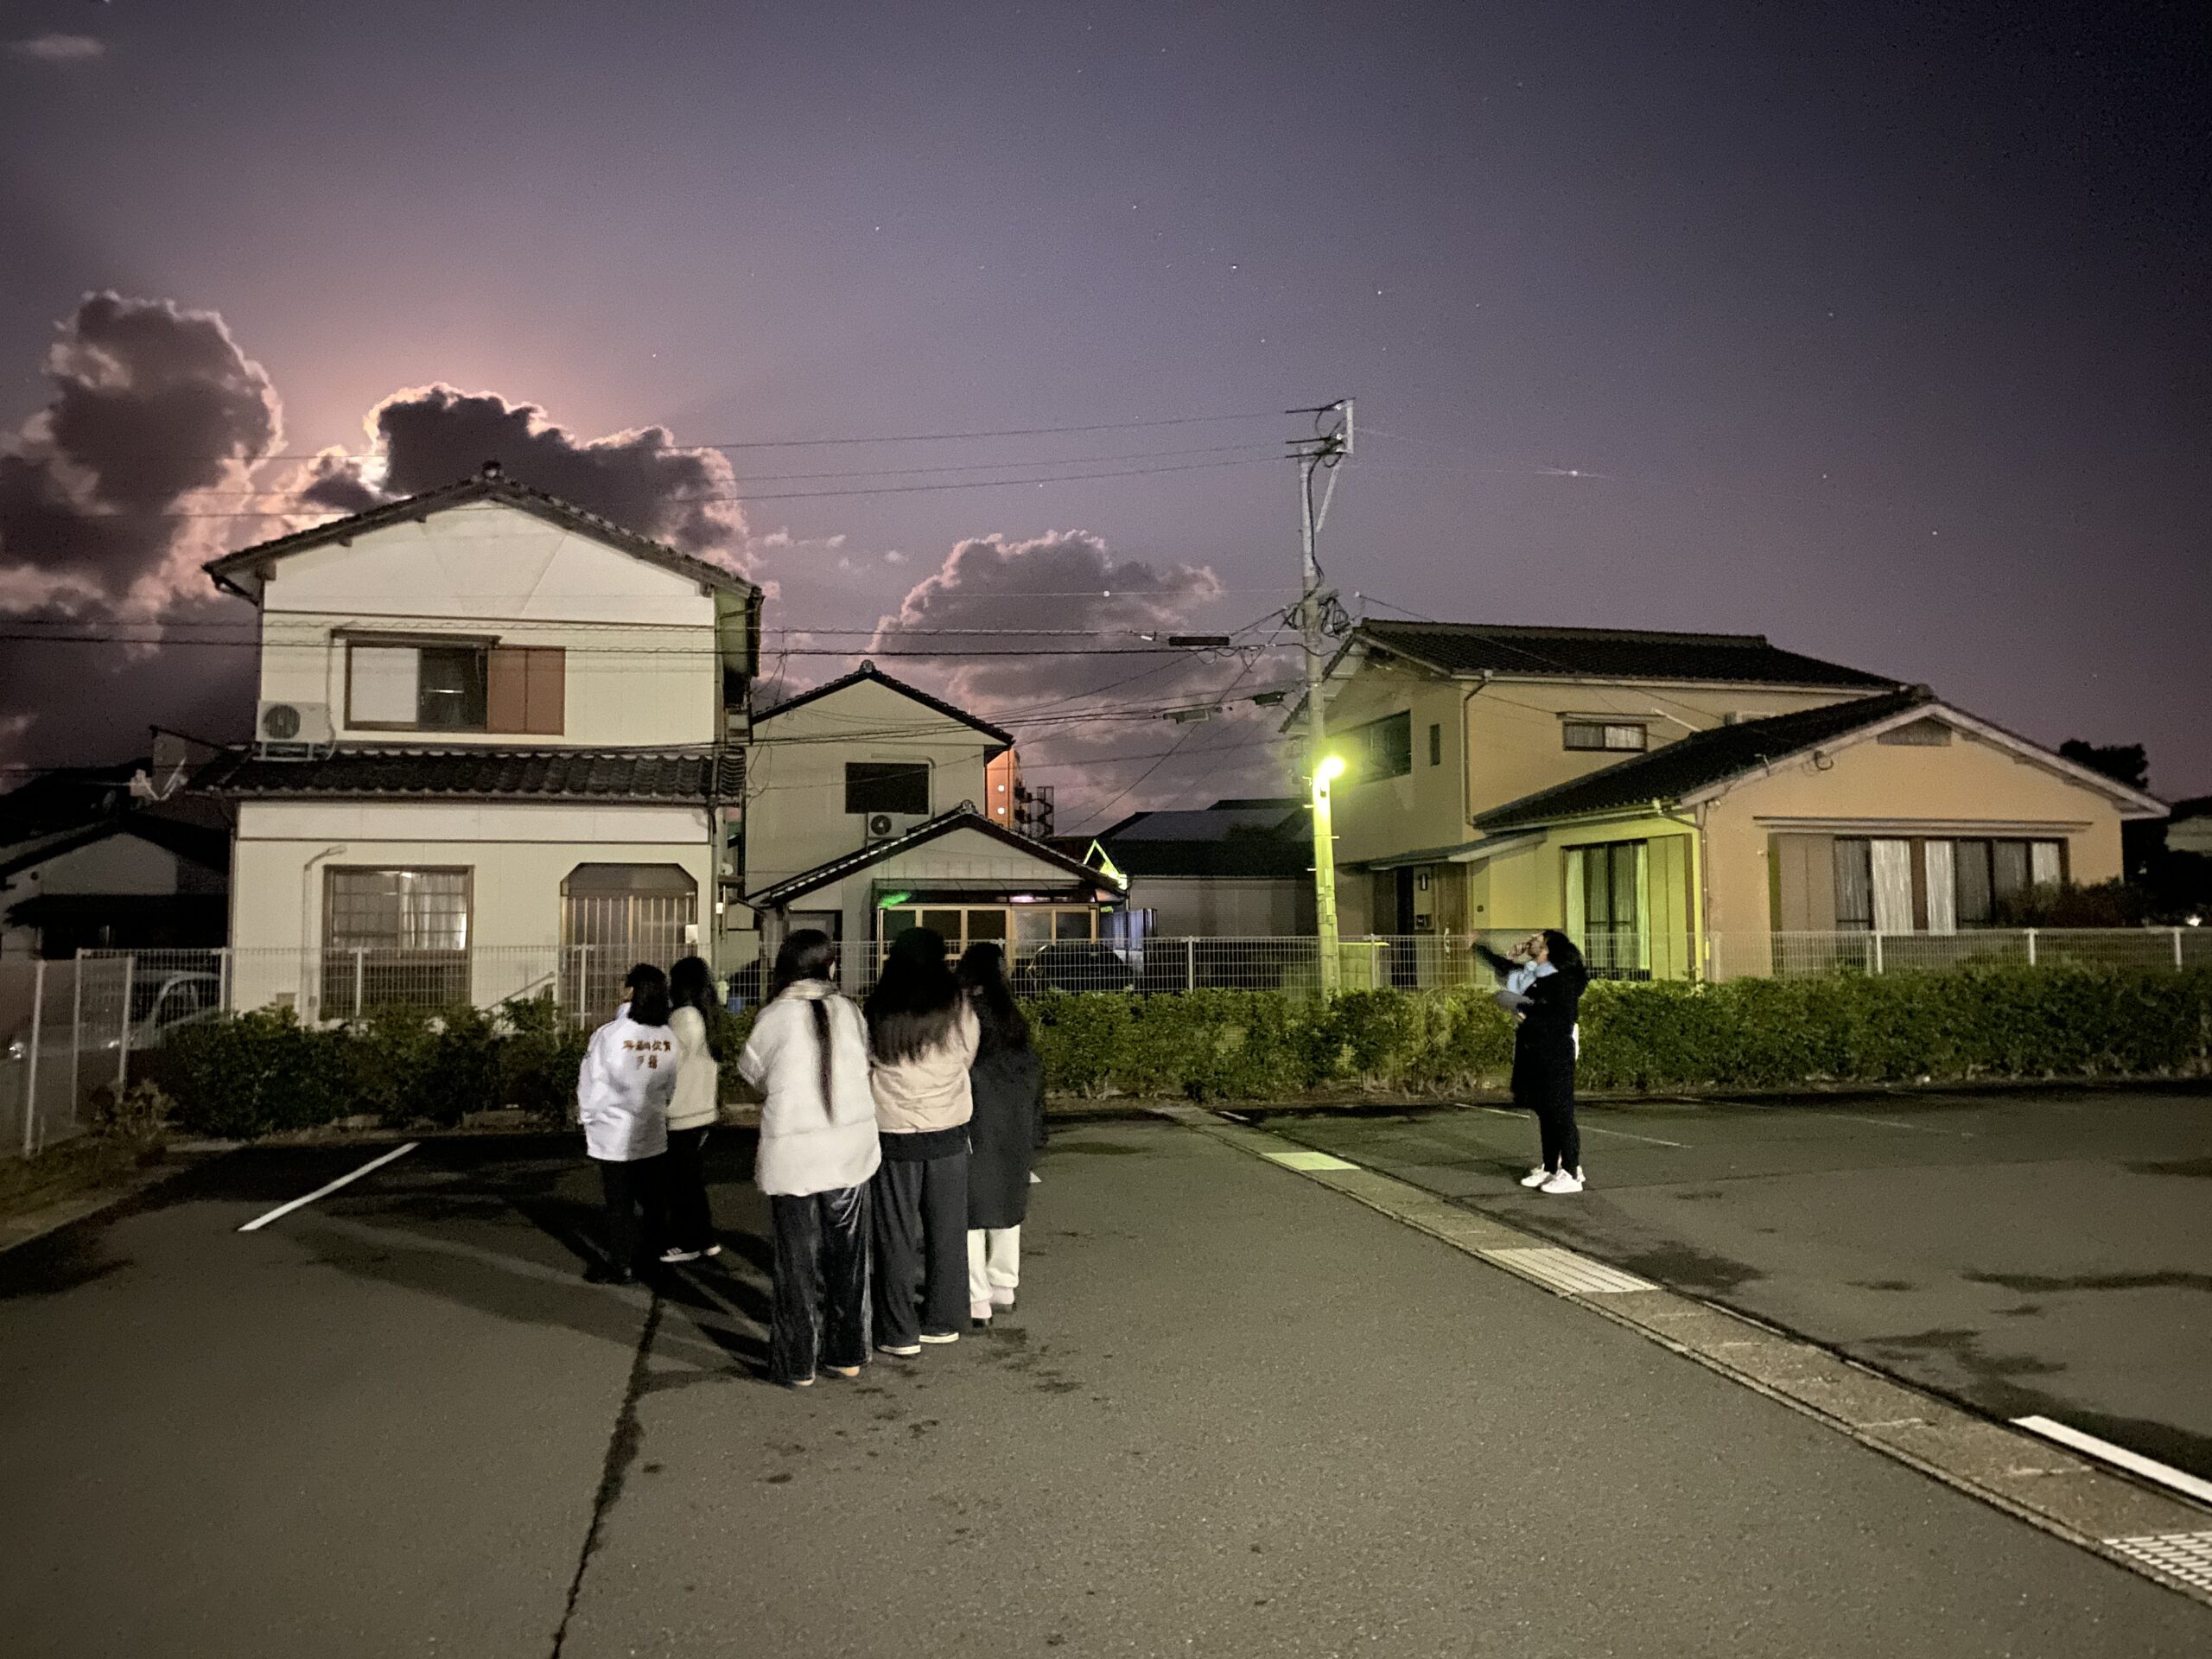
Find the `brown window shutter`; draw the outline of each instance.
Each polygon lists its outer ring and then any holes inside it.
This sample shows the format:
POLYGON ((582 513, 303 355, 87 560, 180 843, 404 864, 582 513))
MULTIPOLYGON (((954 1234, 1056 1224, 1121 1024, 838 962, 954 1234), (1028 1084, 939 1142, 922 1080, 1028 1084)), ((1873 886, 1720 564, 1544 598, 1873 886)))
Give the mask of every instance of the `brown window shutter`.
POLYGON ((560 735, 564 734, 565 694, 565 650, 558 647, 529 649, 526 652, 526 722, 521 728, 531 734, 560 735))
POLYGON ((531 729, 526 723, 526 664, 532 652, 521 647, 494 646, 487 654, 486 731, 495 733, 520 733, 531 729))

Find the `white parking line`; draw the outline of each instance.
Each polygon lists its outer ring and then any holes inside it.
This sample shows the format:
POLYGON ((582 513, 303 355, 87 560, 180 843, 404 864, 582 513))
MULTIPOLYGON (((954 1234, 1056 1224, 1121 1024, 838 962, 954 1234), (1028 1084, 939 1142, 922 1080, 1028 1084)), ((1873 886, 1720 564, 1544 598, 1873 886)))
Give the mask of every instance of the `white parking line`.
POLYGON ((315 1191, 284 1204, 244 1224, 237 1230, 241 1232, 256 1230, 281 1217, 338 1190, 374 1170, 416 1149, 419 1143, 408 1142, 315 1191))
POLYGON ((1687 1149, 1687 1144, 1584 1122, 1580 1126, 1585 1133, 1608 1135, 1646 1143, 1680 1149, 1687 1149))
POLYGON ((2191 1497, 2201 1502, 2212 1503, 2212 1483, 2143 1456, 2044 1416, 2032 1415, 2012 1420, 2014 1425, 2191 1497))
POLYGON ((1932 1134, 1956 1138, 1975 1138, 1972 1132, 1844 1113, 1827 1112, 1821 1115, 1840 1120, 1862 1123, 1905 1131, 1932 1134))

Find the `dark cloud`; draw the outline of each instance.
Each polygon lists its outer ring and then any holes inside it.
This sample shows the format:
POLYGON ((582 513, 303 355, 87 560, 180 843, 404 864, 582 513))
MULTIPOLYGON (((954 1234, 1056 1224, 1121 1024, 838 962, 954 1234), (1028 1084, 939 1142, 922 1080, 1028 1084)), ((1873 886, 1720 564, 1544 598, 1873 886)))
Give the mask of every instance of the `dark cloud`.
POLYGON ((314 505, 349 512, 454 482, 495 460, 511 479, 556 495, 687 552, 731 563, 744 527, 733 471, 721 453, 678 448, 666 429, 652 426, 586 441, 554 423, 537 406, 438 385, 395 393, 377 406, 365 423, 373 447, 365 459, 326 454, 308 469, 296 486, 300 499, 314 505))
MULTIPOLYGON (((963 541, 879 624, 870 649, 972 650, 978 655, 944 667, 918 660, 887 661, 886 667, 987 718, 1013 718, 1026 773, 1057 790, 1059 828, 1072 829, 1110 808, 1116 812, 1166 802, 1274 791, 1280 769, 1269 719, 1244 702, 1202 726, 1171 724, 1162 711, 1277 684, 1288 671, 1271 656, 1144 649, 1174 631, 1193 631, 1193 617, 1221 598, 1219 580, 1205 567, 1116 557, 1102 537, 1072 531, 1018 542, 994 535, 963 541), (1133 717, 1054 725, 1052 716, 1101 711, 1133 717)), ((1268 635, 1239 634, 1239 642, 1257 647, 1268 635)))
POLYGON ((198 492, 244 486, 251 467, 274 450, 281 436, 281 406, 262 368, 245 357, 218 315, 104 292, 89 295, 58 328, 43 369, 54 391, 49 403, 0 445, 0 609, 14 611, 50 603, 92 613, 112 607, 156 608, 177 592, 197 593, 185 555, 200 543, 186 505, 198 492))

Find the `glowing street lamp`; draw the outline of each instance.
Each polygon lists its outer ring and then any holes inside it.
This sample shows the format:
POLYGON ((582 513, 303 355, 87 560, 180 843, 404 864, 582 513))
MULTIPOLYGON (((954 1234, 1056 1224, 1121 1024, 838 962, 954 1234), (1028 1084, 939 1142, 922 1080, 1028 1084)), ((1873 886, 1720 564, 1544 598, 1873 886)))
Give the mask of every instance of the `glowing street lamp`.
POLYGON ((1331 785, 1347 770, 1342 756, 1332 753, 1319 757, 1313 772, 1312 792, 1317 936, 1319 956, 1319 983, 1324 996, 1334 996, 1342 988, 1335 891, 1331 785))

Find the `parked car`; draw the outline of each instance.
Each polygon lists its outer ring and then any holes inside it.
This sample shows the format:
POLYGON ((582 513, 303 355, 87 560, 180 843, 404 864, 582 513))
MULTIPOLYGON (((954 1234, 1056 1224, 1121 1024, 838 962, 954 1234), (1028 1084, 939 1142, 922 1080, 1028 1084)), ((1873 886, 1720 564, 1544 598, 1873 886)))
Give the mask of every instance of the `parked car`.
MULTIPOLYGON (((193 971, 162 974, 133 984, 131 999, 130 1045, 134 1051, 158 1047, 175 1029, 213 1020, 220 1013, 221 978, 214 972, 193 971)), ((111 1052, 120 1046, 120 1035, 106 1039, 104 1047, 111 1052)))
POLYGON ((1014 990, 1022 995, 1034 995, 1046 990, 1074 991, 1125 991, 1134 985, 1135 976, 1126 962, 1109 946, 1095 941, 1059 941, 1045 945, 1019 963, 1013 976, 1014 990))

